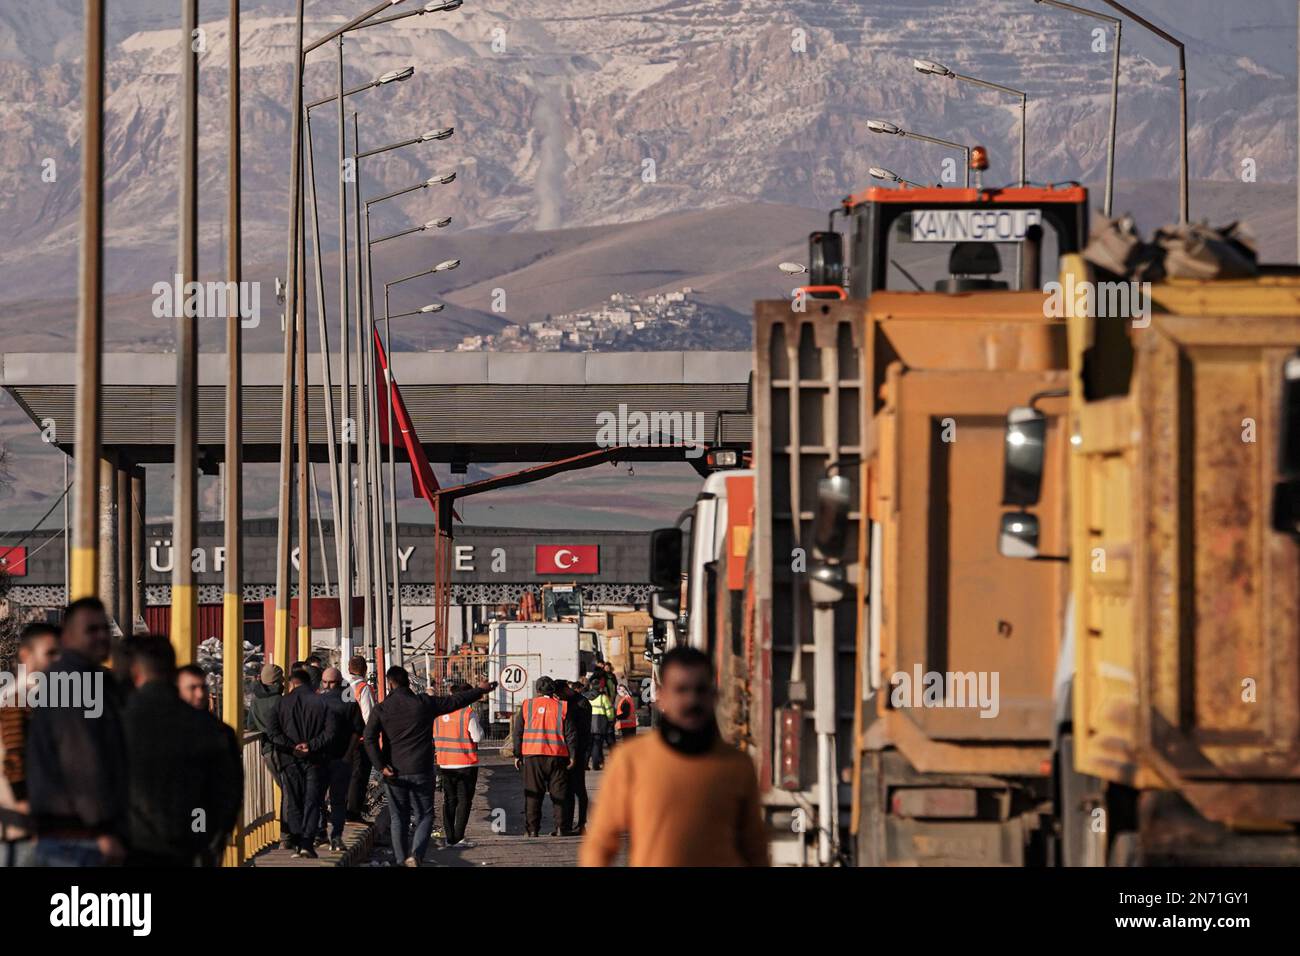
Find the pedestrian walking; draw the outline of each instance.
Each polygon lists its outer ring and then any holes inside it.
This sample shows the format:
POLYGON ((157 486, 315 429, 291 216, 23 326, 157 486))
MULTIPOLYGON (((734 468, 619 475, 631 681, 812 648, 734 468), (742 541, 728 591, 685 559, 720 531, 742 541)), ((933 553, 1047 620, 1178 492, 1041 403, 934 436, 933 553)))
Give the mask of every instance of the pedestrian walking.
POLYGON ((243 793, 242 757, 232 732, 209 712, 181 699, 177 688, 175 652, 167 638, 152 634, 128 638, 123 644, 133 690, 123 710, 129 787, 129 812, 128 865, 158 867, 214 866, 220 861, 237 820, 243 793))
MULTIPOLYGON (((459 846, 470 849, 475 844, 464 840, 465 833, 478 776, 478 745, 484 733, 475 707, 471 705, 437 717, 434 723, 434 740, 436 761, 443 792, 444 848, 459 846)), ((468 683, 458 682, 451 687, 453 693, 463 693, 471 689, 468 683)))
POLYGON ((364 744, 372 763, 382 774, 388 804, 394 860, 409 868, 421 866, 432 830, 434 790, 434 767, 433 726, 435 718, 464 708, 488 693, 497 686, 495 682, 481 684, 476 688, 444 696, 412 693, 408 671, 399 666, 392 666, 385 673, 387 696, 373 708, 364 733, 364 744))
POLYGON ((99 866, 120 864, 125 858, 125 841, 128 829, 128 779, 120 704, 102 664, 108 659, 111 645, 109 623, 104 606, 97 598, 82 598, 66 607, 60 639, 60 656, 47 668, 48 686, 62 689, 33 711, 28 730, 26 767, 31 814, 37 839, 36 864, 42 866, 99 866))
POLYGON ((611 757, 580 854, 582 866, 608 866, 614 861, 624 837, 628 839, 628 859, 631 866, 762 866, 768 863, 767 843, 763 825, 756 771, 751 757, 719 739, 715 716, 716 691, 712 665, 707 655, 694 648, 679 645, 665 654, 660 664, 660 724, 656 731, 629 741, 611 757))
POLYGON ((590 705, 592 715, 590 749, 590 769, 598 771, 603 769, 606 751, 613 727, 614 709, 611 695, 606 689, 606 681, 603 671, 598 670, 590 683, 590 689, 586 695, 590 705))
POLYGON ((40 682, 38 676, 57 658, 59 646, 59 628, 48 624, 33 623, 25 626, 19 638, 17 681, 0 693, 0 842, 0 867, 22 867, 34 865, 35 849, 28 797, 25 753, 32 708, 28 695, 40 682))
MULTIPOLYGON (((371 774, 372 766, 367 750, 363 745, 354 749, 347 803, 347 820, 365 823, 366 793, 371 774)), ((375 701, 372 687, 367 679, 367 661, 360 655, 355 655, 348 661, 348 692, 359 707, 363 724, 368 723, 375 701)))
POLYGON ((318 827, 320 807, 326 785, 325 766, 334 743, 335 725, 324 702, 311 690, 311 673, 301 668, 291 671, 288 692, 271 713, 267 739, 280 755, 284 797, 281 827, 287 838, 287 848, 302 856, 316 858, 314 842, 318 827))
POLYGON ((342 673, 336 667, 328 667, 322 673, 320 695, 336 725, 333 734, 331 747, 327 751, 326 777, 328 804, 328 815, 322 805, 317 843, 325 843, 327 823, 329 848, 336 852, 342 850, 348 798, 354 758, 365 728, 359 705, 353 700, 345 698, 342 673))
POLYGON ((580 692, 580 686, 560 679, 556 684, 558 697, 568 705, 570 717, 574 725, 576 745, 572 767, 568 771, 568 798, 563 817, 568 829, 579 835, 584 832, 588 814, 589 802, 585 779, 588 755, 591 744, 591 727, 592 719, 590 702, 580 692), (576 822, 574 814, 576 808, 576 822))
POLYGON ((549 793, 553 809, 554 827, 551 836, 572 835, 565 813, 568 796, 568 772, 576 765, 577 735, 567 704, 556 696, 556 684, 550 676, 541 676, 535 683, 535 696, 525 700, 513 719, 513 736, 516 770, 522 770, 525 798, 525 829, 528 837, 540 836, 541 809, 543 797, 549 793))
MULTIPOLYGON (((278 706, 283 693, 284 675, 280 666, 268 663, 261 668, 258 682, 252 686, 252 696, 245 718, 245 730, 262 734, 261 748, 261 759, 274 780, 280 793, 280 819, 285 820, 286 790, 281 770, 284 761, 281 755, 271 744, 266 735, 273 713, 278 706)), ((281 832, 280 849, 289 849, 291 842, 287 833, 281 832)))

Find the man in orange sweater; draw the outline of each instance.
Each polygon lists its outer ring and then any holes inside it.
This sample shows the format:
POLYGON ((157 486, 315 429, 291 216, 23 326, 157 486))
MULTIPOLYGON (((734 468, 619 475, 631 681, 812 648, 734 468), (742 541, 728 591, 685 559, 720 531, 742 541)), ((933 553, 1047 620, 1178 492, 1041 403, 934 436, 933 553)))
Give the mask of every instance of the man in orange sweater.
POLYGON ((602 780, 579 859, 582 866, 611 866, 625 834, 629 841, 628 863, 633 866, 765 866, 769 862, 754 764, 746 754, 720 740, 714 715, 716 695, 711 661, 698 650, 683 646, 669 651, 661 661, 658 703, 662 718, 657 732, 634 737, 614 751, 602 780))

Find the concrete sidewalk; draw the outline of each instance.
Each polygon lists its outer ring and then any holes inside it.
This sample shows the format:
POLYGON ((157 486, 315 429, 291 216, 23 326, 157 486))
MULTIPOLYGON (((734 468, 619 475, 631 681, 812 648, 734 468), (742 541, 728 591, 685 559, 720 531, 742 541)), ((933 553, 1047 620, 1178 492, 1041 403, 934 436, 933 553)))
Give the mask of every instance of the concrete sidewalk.
MULTIPOLYGON (((521 773, 515 770, 511 760, 486 752, 481 755, 475 796, 464 840, 473 845, 442 848, 442 839, 435 837, 426 856, 425 866, 469 867, 476 866, 576 866, 582 837, 548 837, 554 823, 550 801, 547 797, 542 806, 542 836, 530 839, 524 835, 524 800, 521 773)), ((377 823, 379 830, 376 849, 371 855, 369 865, 392 865, 392 854, 388 842, 386 809, 377 823)), ((593 811, 602 773, 589 771, 586 780, 593 811)), ((435 833, 442 830, 443 794, 438 790, 435 814, 435 833)))

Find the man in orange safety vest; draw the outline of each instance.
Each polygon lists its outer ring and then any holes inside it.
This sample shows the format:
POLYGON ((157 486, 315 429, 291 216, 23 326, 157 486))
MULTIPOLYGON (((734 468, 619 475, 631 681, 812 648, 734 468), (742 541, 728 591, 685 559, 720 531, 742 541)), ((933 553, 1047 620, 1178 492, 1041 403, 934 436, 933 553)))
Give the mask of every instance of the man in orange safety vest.
POLYGON ((522 769, 524 777, 526 835, 533 837, 540 836, 541 807, 543 795, 550 794, 555 822, 551 836, 572 836, 564 812, 568 797, 568 772, 574 765, 578 752, 576 728, 566 702, 557 698, 555 681, 548 676, 542 676, 535 683, 535 696, 525 700, 513 719, 513 734, 516 770, 522 769))

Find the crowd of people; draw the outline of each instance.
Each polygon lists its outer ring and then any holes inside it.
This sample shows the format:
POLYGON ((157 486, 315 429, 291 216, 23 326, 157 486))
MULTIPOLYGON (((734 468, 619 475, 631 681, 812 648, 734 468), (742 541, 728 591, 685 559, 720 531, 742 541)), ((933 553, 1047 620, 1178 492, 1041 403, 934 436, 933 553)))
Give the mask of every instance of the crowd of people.
POLYGON ((19 639, 17 680, 8 685, 0 702, 0 818, 3 839, 0 866, 212 866, 219 863, 237 820, 243 791, 242 751, 231 730, 207 711, 206 686, 199 695, 183 679, 168 639, 151 635, 128 637, 113 646, 105 606, 96 598, 84 598, 67 606, 61 626, 29 624, 19 639), (112 670, 105 669, 112 651, 112 670))
MULTIPOLYGON (((67 606, 61 626, 29 624, 18 642, 17 680, 0 685, 0 866, 212 866, 220 862, 237 821, 243 794, 242 748, 230 728, 210 713, 207 676, 199 666, 179 666, 168 639, 144 634, 113 643, 105 607, 90 597, 67 606)), ((540 837, 543 801, 551 798, 554 837, 585 836, 580 858, 583 865, 611 865, 626 840, 631 865, 764 865, 768 857, 754 769, 749 756, 720 740, 714 715, 715 687, 711 661, 697 650, 678 646, 660 662, 657 728, 638 736, 638 698, 604 661, 579 681, 539 677, 510 724, 515 769, 522 773, 525 834, 540 837), (606 771, 590 824, 586 772, 606 771)), ((457 676, 446 694, 417 693, 404 667, 387 668, 383 700, 376 702, 363 656, 349 659, 347 675, 313 655, 284 669, 267 663, 252 688, 244 725, 262 735, 262 759, 281 790, 281 849, 314 858, 320 845, 341 851, 346 822, 367 820, 366 786, 377 771, 386 800, 395 864, 420 867, 436 835, 439 848, 474 846, 465 839, 476 787, 485 722, 477 703, 498 685, 484 681, 472 687, 457 676), (444 794, 441 835, 434 828, 437 783, 444 794)))

